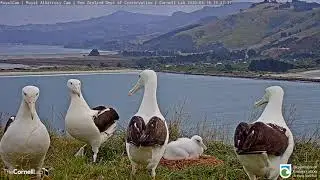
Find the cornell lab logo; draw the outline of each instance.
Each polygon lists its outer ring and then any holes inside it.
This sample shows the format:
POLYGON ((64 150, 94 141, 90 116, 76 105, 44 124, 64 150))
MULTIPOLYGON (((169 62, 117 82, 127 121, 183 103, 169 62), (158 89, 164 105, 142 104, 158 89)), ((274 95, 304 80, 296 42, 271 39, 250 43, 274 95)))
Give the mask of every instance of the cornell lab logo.
POLYGON ((285 179, 285 178, 289 178, 291 176, 292 170, 292 165, 290 164, 280 164, 280 176, 285 179))

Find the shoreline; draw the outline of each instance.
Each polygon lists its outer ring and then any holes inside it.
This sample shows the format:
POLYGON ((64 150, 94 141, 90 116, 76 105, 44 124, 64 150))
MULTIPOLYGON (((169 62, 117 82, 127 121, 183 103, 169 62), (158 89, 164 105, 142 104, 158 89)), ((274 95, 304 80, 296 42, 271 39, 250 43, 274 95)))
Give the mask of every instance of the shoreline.
MULTIPOLYGON (((299 76, 299 73, 277 74, 268 74, 264 75, 260 74, 251 74, 253 75, 246 74, 242 74, 220 73, 198 73, 186 72, 168 71, 164 70, 157 72, 176 74, 193 75, 210 76, 219 77, 242 78, 246 79, 267 80, 289 81, 300 82, 311 82, 318 83, 320 82, 320 78, 305 77, 299 76)), ((83 75, 98 74, 121 73, 136 73, 142 71, 138 69, 127 69, 99 70, 100 69, 94 70, 59 70, 55 71, 51 70, 45 70, 45 69, 34 71, 30 70, 26 71, 0 71, 0 77, 17 76, 38 76, 45 75, 43 76, 53 75, 51 76, 58 75, 83 75)), ((312 71, 300 72, 303 73, 310 72, 312 71)), ((311 70, 314 71, 320 71, 320 70, 311 70)))
POLYGON ((253 75, 243 74, 243 75, 227 73, 199 73, 185 72, 167 71, 162 71, 160 72, 176 74, 195 75, 209 76, 220 77, 239 78, 249 79, 262 80, 271 80, 284 81, 303 82, 308 82, 319 83, 320 81, 320 79, 313 78, 309 78, 296 76, 287 76, 287 74, 276 74, 270 75, 272 74, 264 75, 257 75, 259 74, 253 75))
POLYGON ((112 70, 60 70, 54 71, 50 70, 34 71, 5 71, 1 72, 0 70, 0 77, 27 76, 38 76, 45 75, 43 76, 54 75, 81 75, 100 74, 105 74, 124 73, 132 73, 139 72, 139 70, 133 69, 116 69, 112 70))

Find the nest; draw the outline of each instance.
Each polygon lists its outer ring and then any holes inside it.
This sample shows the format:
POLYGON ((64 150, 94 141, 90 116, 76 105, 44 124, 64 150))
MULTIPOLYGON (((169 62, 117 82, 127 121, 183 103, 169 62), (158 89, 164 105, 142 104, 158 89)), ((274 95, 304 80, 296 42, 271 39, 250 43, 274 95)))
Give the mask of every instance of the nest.
POLYGON ((215 166, 220 164, 224 162, 221 160, 216 159, 214 156, 203 155, 198 159, 179 160, 167 160, 163 158, 159 161, 161 165, 170 169, 180 170, 186 168, 184 167, 197 166, 215 166))

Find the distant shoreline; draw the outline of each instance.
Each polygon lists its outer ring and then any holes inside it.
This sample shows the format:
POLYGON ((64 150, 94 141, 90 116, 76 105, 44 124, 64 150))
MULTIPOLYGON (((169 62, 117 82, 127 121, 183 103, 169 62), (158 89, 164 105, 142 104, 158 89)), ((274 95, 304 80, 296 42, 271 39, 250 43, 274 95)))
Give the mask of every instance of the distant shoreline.
MULTIPOLYGON (((314 82, 319 83, 320 81, 320 77, 319 79, 315 78, 307 77, 301 77, 293 75, 283 74, 272 74, 262 75, 256 74, 254 75, 242 74, 222 73, 200 73, 184 72, 166 71, 162 71, 160 72, 176 74, 196 75, 210 76, 221 77, 240 78, 249 79, 268 80, 288 81, 303 82, 314 82)), ((298 74, 299 73, 295 74, 298 75, 298 74)))
MULTIPOLYGON (((299 74, 305 74, 309 72, 313 72, 320 73, 320 70, 314 70, 312 71, 307 71, 299 73, 277 74, 268 74, 264 75, 254 74, 251 75, 245 74, 219 73, 197 73, 187 72, 165 71, 160 71, 158 72, 166 73, 179 74, 194 75, 211 76, 219 77, 242 78, 249 79, 272 80, 286 81, 309 82, 315 82, 320 83, 320 78, 310 77, 304 77, 299 74)), ((53 75, 51 76, 58 75, 83 75, 98 74, 121 73, 136 73, 142 71, 137 69, 131 69, 126 69, 103 70, 66 70, 58 70, 56 71, 43 69, 34 71, 30 70, 26 71, 6 71, 0 72, 0 77, 11 76, 38 76, 45 75, 43 76, 53 75)))
POLYGON ((25 71, 5 71, 1 72, 0 70, 0 77, 15 76, 28 76, 55 75, 81 75, 100 74, 121 73, 130 73, 139 72, 139 70, 133 69, 116 69, 114 70, 81 70, 77 71, 71 70, 62 70, 54 71, 50 70, 34 71, 29 71, 31 70, 25 71))

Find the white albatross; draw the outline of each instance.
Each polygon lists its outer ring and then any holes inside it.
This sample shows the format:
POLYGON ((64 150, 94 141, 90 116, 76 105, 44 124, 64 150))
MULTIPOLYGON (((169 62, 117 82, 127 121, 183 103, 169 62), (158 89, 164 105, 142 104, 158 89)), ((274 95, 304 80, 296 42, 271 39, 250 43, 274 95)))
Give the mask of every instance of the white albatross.
POLYGON ((129 123, 127 130, 126 145, 126 150, 130 161, 132 166, 132 170, 131 175, 135 175, 136 171, 137 165, 144 165, 149 171, 152 178, 155 179, 156 173, 155 171, 164 152, 166 146, 168 142, 169 134, 167 125, 165 119, 161 113, 158 106, 157 101, 156 93, 157 87, 157 77, 156 73, 152 70, 143 70, 139 75, 138 81, 134 87, 129 91, 129 95, 131 95, 138 91, 140 88, 144 87, 144 93, 142 101, 140 107, 138 111, 132 118, 129 123))
POLYGON ((35 104, 39 96, 39 89, 34 86, 27 86, 22 89, 22 101, 19 109, 15 118, 12 118, 12 123, 7 123, 8 126, 1 140, 0 145, 0 151, 1 157, 6 167, 10 171, 11 171, 17 168, 20 169, 27 169, 29 170, 34 169, 37 175, 38 180, 41 176, 41 171, 46 154, 50 145, 50 139, 49 134, 45 126, 40 120, 36 111, 35 104))
POLYGON ((70 101, 70 105, 65 118, 65 126, 68 134, 77 139, 86 143, 76 154, 76 156, 83 156, 84 148, 87 144, 91 145, 93 153, 93 162, 96 162, 98 152, 101 145, 110 137, 111 137, 116 129, 116 122, 119 118, 118 114, 113 108, 109 108, 104 106, 99 106, 91 109, 86 102, 81 92, 81 84, 80 80, 75 79, 71 79, 67 81, 67 85, 70 91, 71 100, 70 101))
POLYGON ((261 100, 255 103, 256 106, 260 106, 264 104, 267 104, 263 112, 256 122, 248 124, 243 122, 238 125, 235 132, 234 141, 235 150, 238 158, 250 180, 255 180, 259 177, 275 180, 279 177, 280 171, 280 164, 286 164, 293 151, 294 145, 293 136, 284 119, 282 113, 282 107, 284 92, 282 88, 278 86, 272 86, 265 89, 265 94, 261 100))
POLYGON ((198 159, 203 153, 207 148, 203 142, 202 138, 197 135, 195 135, 190 138, 179 138, 175 141, 172 141, 167 145, 163 158, 169 160, 175 160, 194 159, 198 159))

